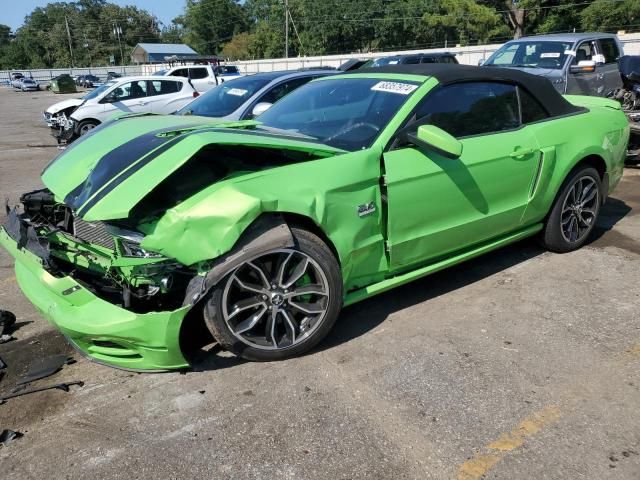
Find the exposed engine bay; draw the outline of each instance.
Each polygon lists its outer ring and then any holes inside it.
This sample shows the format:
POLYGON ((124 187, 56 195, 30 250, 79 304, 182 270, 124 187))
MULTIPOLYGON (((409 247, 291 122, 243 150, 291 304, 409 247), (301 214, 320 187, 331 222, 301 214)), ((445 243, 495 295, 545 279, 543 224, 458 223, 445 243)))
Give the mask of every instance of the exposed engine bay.
POLYGON ((140 248, 141 233, 121 228, 117 224, 101 222, 87 222, 75 215, 71 208, 56 201, 53 193, 46 189, 25 193, 21 198, 22 212, 17 208, 7 209, 8 218, 5 229, 21 248, 25 248, 40 257, 47 271, 56 277, 69 276, 100 297, 114 304, 136 312, 171 310, 179 307, 184 300, 187 285, 196 272, 152 252, 148 252, 140 248))

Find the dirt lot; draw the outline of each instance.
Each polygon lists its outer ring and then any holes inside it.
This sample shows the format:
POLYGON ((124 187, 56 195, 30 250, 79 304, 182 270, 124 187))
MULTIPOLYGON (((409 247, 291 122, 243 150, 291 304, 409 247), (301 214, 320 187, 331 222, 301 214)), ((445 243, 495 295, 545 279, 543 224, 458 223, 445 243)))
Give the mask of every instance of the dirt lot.
MULTIPOLYGON (((205 359, 194 373, 134 374, 90 363, 76 354, 77 363, 39 384, 81 379, 86 385, 68 392, 50 391, 11 400, 0 407, 0 429, 20 430, 25 436, 0 450, 0 475, 3 479, 78 478, 354 479, 359 478, 456 479, 640 479, 640 214, 640 170, 627 169, 625 178, 603 211, 595 241, 580 251, 565 255, 549 254, 529 240, 346 309, 329 339, 317 350, 303 358, 277 363, 244 363, 222 353, 205 359)), ((65 96, 43 92, 22 94, 1 88, 0 194, 15 202, 21 192, 38 187, 40 170, 58 152, 41 117, 42 109, 65 96)), ((0 392, 6 392, 35 357, 72 350, 23 297, 15 282, 11 258, 0 250, 0 307, 18 315, 17 340, 0 346, 0 355, 9 365, 9 372, 0 382, 0 392)))

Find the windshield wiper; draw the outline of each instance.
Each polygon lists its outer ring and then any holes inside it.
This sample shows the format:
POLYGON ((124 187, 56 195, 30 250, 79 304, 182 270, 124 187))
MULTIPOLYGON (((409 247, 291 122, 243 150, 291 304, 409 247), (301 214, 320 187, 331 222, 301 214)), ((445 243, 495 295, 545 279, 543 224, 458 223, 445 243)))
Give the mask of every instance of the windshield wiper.
POLYGON ((507 66, 518 68, 542 68, 538 66, 533 64, 512 64, 507 66))

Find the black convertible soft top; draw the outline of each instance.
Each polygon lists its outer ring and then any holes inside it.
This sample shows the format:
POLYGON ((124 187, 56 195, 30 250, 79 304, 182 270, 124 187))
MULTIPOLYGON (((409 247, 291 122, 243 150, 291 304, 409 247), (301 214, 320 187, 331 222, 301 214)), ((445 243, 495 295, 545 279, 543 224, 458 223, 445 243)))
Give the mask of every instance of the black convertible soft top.
POLYGON ((542 76, 534 75, 515 69, 494 67, 479 67, 466 65, 452 64, 403 64, 361 69, 353 73, 387 73, 410 74, 434 77, 442 84, 469 81, 494 81, 514 83, 519 85, 533 95, 544 106, 551 116, 559 116, 577 113, 584 110, 571 104, 556 90, 548 79, 542 76))

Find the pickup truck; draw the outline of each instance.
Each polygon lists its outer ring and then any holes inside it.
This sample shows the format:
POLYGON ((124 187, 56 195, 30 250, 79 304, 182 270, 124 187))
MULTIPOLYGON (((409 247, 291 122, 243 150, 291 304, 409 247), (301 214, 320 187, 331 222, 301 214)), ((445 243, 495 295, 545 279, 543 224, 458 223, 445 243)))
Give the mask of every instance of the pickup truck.
POLYGON ((547 77, 561 94, 576 94, 596 96, 607 96, 622 85, 617 60, 624 54, 622 46, 616 35, 604 33, 574 33, 570 34, 556 34, 525 37, 506 43, 481 64, 485 66, 516 68, 533 74, 547 77))
POLYGON ((227 80, 241 76, 236 66, 191 65, 185 66, 174 67, 168 70, 162 72, 164 76, 170 76, 190 78, 193 86, 199 93, 204 92, 227 80))

